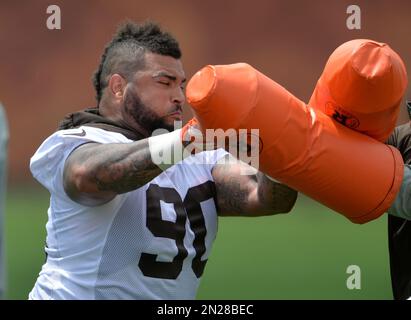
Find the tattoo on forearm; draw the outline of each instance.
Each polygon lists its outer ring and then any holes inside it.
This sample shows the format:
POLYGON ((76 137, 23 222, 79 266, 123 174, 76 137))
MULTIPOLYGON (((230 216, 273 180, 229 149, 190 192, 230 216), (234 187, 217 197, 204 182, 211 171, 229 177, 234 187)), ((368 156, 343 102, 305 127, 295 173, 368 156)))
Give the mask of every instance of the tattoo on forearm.
POLYGON ((285 185, 277 183, 275 183, 272 190, 273 198, 273 205, 277 204, 278 211, 279 210, 280 210, 284 212, 291 210, 291 209, 295 203, 297 196, 297 192, 289 187, 285 185))
POLYGON ((260 173, 258 175, 259 186, 258 187, 258 194, 260 201, 270 208, 277 211, 282 212, 286 212, 290 210, 294 204, 296 200, 297 196, 297 192, 291 188, 283 184, 271 181, 266 177, 260 173))
POLYGON ((222 208, 226 211, 232 213, 243 213, 245 208, 246 208, 249 194, 249 189, 241 184, 236 177, 227 176, 218 183, 217 188, 217 201, 218 209, 222 208))
POLYGON ((135 157, 124 156, 124 158, 112 159, 104 163, 100 169, 95 170, 95 181, 100 191, 113 191, 120 193, 128 192, 142 186, 151 180, 162 171, 151 161, 151 157, 149 152, 140 152, 135 155, 135 157))
POLYGON ((90 165, 90 175, 91 179, 96 185, 99 191, 112 191, 118 193, 123 193, 131 191, 144 185, 150 181, 162 172, 160 168, 152 162, 148 144, 147 141, 138 141, 133 146, 126 144, 109 144, 99 146, 98 155, 92 150, 93 155, 90 161, 85 160, 86 165, 90 165))

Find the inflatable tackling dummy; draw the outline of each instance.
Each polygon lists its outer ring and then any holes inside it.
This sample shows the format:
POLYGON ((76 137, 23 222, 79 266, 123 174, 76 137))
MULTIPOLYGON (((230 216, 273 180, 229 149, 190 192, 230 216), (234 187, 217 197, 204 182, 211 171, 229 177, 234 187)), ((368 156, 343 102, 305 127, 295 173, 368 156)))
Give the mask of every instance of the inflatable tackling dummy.
POLYGON ((403 161, 399 151, 372 138, 354 131, 337 122, 319 110, 306 105, 278 84, 247 64, 240 63, 222 66, 208 66, 196 73, 187 85, 187 98, 203 130, 208 128, 237 129, 259 129, 260 142, 259 170, 303 193, 332 209, 342 214, 355 223, 364 223, 380 216, 390 207, 401 185, 403 172, 403 161))
POLYGON ((340 46, 332 53, 318 82, 309 103, 310 106, 321 111, 347 127, 370 136, 384 143, 395 127, 399 111, 399 107, 407 85, 407 78, 406 69, 403 62, 397 53, 392 50, 388 45, 371 40, 359 39, 346 42, 340 46))

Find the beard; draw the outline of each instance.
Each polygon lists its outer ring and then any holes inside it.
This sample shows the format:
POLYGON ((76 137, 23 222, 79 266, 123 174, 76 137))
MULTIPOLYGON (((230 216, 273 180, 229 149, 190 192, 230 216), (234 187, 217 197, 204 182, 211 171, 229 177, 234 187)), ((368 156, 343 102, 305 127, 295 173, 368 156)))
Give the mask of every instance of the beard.
POLYGON ((125 113, 133 119, 138 125, 147 130, 151 134, 154 130, 159 129, 165 129, 169 131, 173 131, 175 129, 173 125, 167 124, 163 118, 158 116, 158 115, 143 103, 134 89, 126 90, 124 101, 124 105, 125 113))

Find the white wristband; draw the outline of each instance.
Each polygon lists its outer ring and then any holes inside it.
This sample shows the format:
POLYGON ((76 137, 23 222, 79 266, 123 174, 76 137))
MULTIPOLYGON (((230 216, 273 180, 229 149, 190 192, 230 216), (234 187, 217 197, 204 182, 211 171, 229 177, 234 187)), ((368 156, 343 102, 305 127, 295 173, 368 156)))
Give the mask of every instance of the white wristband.
POLYGON ((163 171, 175 164, 183 159, 183 147, 181 139, 181 129, 170 132, 150 137, 148 140, 150 152, 153 163, 160 167, 163 171))
POLYGON ((174 131, 167 133, 156 135, 148 138, 148 145, 150 149, 151 159, 162 171, 166 170, 177 163, 186 158, 191 156, 191 148, 184 148, 183 144, 181 140, 181 129, 179 129, 174 131))

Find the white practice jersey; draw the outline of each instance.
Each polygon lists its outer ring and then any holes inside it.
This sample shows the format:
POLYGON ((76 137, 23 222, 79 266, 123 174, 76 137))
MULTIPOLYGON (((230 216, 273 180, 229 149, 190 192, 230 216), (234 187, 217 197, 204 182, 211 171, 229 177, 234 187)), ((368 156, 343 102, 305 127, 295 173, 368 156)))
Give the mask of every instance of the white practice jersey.
POLYGON ((107 143, 128 143, 133 142, 121 134, 84 126, 79 128, 58 131, 45 140, 31 159, 30 168, 34 177, 49 190, 51 195, 48 213, 46 249, 47 259, 29 296, 30 299, 194 299, 208 257, 217 231, 217 217, 215 201, 215 187, 211 173, 216 162, 226 154, 225 150, 206 151, 187 158, 173 166, 139 189, 117 196, 111 201, 98 207, 87 207, 74 202, 67 196, 63 187, 63 170, 65 161, 72 151, 80 145, 88 142, 107 143))

